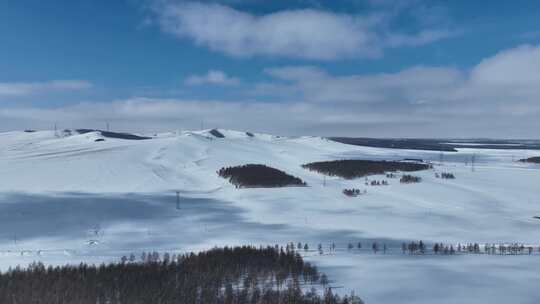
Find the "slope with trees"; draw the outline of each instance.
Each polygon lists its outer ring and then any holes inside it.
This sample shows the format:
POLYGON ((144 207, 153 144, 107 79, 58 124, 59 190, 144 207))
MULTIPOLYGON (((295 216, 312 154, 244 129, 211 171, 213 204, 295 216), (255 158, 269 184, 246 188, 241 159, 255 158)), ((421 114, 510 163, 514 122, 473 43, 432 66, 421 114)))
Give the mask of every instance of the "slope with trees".
POLYGON ((320 304, 363 303, 358 297, 350 296, 340 297, 332 294, 325 275, 318 272, 317 268, 304 261, 300 255, 293 250, 285 250, 273 247, 259 248, 245 246, 230 248, 216 248, 209 251, 179 255, 165 254, 161 256, 155 252, 142 255, 138 262, 133 254, 129 258, 123 257, 121 263, 96 266, 84 264, 73 266, 46 267, 42 264, 36 263, 25 269, 16 268, 0 274, 0 303, 6 304, 37 303, 93 304, 202 303, 210 304, 285 303, 307 303, 320 304), (313 291, 305 292, 311 286, 313 291))

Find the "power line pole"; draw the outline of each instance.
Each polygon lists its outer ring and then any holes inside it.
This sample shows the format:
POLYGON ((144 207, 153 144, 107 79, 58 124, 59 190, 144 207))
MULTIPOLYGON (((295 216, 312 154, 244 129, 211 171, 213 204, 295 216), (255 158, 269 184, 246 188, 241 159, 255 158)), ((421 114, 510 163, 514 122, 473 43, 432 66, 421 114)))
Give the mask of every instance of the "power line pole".
POLYGON ((180 191, 176 191, 176 209, 179 210, 180 210, 180 191))
POLYGON ((474 153, 471 158, 471 171, 474 172, 475 170, 475 160, 476 156, 474 153))

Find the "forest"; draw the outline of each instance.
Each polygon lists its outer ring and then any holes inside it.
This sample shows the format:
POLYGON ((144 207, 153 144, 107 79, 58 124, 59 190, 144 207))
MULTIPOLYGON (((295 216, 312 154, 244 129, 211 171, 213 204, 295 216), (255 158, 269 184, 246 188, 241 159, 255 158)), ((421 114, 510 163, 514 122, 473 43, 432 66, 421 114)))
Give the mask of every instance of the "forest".
POLYGON ((237 304, 252 303, 256 304, 307 303, 343 304, 362 303, 361 299, 353 295, 340 297, 332 293, 327 277, 319 272, 316 267, 303 260, 300 255, 291 248, 242 246, 230 248, 215 248, 208 251, 178 255, 151 253, 144 253, 138 261, 134 255, 123 257, 121 263, 103 264, 98 266, 84 264, 69 266, 47 267, 40 263, 35 263, 24 269, 18 267, 0 274, 0 303, 7 304, 40 303, 57 304, 119 304, 124 303, 137 304, 202 303, 237 304))
POLYGON ((387 172, 393 172, 400 171, 409 172, 430 169, 431 165, 427 164, 411 162, 385 161, 361 160, 336 160, 332 161, 326 161, 310 163, 302 165, 303 168, 330 176, 338 176, 347 179, 352 179, 369 175, 378 174, 384 174, 387 172))
POLYGON ((221 177, 226 178, 238 188, 270 187, 302 186, 306 186, 306 183, 299 178, 290 175, 280 170, 260 164, 247 164, 245 165, 230 167, 223 167, 216 173, 221 177))

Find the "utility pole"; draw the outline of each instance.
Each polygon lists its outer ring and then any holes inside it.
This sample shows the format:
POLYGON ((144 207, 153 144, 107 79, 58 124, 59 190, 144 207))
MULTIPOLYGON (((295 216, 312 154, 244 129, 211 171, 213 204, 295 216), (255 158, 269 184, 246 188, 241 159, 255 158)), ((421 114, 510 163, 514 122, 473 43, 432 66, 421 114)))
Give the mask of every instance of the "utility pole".
POLYGON ((179 210, 180 210, 180 191, 176 191, 176 209, 179 210))
POLYGON ((476 156, 474 153, 471 158, 471 171, 474 172, 475 170, 475 160, 476 156))
POLYGON ((109 126, 110 128, 109 122, 106 122, 106 131, 110 131, 110 129, 109 126))
POLYGON ((54 126, 54 136, 57 137, 58 137, 57 127, 57 123, 55 123, 54 126))

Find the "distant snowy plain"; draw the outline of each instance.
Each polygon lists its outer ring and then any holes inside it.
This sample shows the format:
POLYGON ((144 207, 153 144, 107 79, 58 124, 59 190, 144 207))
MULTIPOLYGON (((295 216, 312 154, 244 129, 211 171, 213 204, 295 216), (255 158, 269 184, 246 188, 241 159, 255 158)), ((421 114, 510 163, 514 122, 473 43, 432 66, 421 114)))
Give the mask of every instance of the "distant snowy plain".
MULTIPOLYGON (((400 254, 399 246, 403 241, 420 240, 427 242, 463 243, 472 242, 485 243, 518 242, 540 246, 540 220, 532 217, 540 215, 540 169, 539 165, 519 163, 515 160, 538 155, 532 150, 508 150, 461 149, 455 153, 361 147, 341 144, 317 137, 292 138, 227 130, 219 130, 226 138, 216 138, 207 131, 156 134, 151 140, 129 140, 105 138, 98 132, 58 137, 51 131, 0 133, 0 270, 38 260, 52 264, 117 261, 122 255, 152 251, 184 252, 228 245, 306 243, 314 250, 320 242, 326 251, 322 256, 312 249, 304 255, 329 274, 336 292, 354 291, 369 303, 540 303, 540 254, 520 256, 459 255, 455 256, 410 256, 400 254), (315 160, 358 159, 396 160, 408 158, 420 158, 434 162, 434 169, 413 173, 424 178, 421 184, 401 185, 397 179, 389 179, 390 186, 365 186, 364 179, 347 180, 323 176, 300 167, 315 160), (309 186, 271 189, 237 189, 215 173, 219 168, 247 163, 267 164, 303 179, 309 186), (375 255, 366 249, 374 240, 389 245, 389 253, 375 255), (367 189, 367 195, 349 199, 340 192, 345 188, 367 189), (435 172, 452 172, 458 177, 454 180, 435 179, 435 172), (348 242, 364 244, 364 250, 346 250, 348 242), (339 249, 330 255, 326 250, 333 241, 339 249), (180 193, 180 209, 176 209, 176 190, 180 193), (475 166, 470 164, 474 154, 475 166)), ((383 175, 368 179, 386 179, 383 175)))

